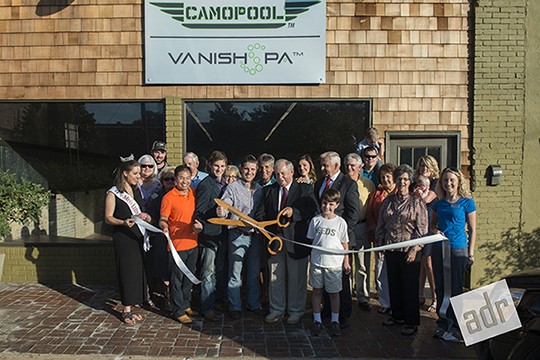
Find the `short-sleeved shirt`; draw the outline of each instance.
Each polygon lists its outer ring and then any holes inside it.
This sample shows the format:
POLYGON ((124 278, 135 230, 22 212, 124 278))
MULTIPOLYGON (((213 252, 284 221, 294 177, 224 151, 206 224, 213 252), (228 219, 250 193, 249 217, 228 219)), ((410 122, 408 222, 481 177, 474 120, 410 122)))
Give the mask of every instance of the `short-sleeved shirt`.
MULTIPOLYGON (((307 237, 308 238, 313 240, 313 245, 331 249, 335 249, 344 250, 343 243, 349 243, 347 222, 341 217, 336 215, 333 219, 324 219, 321 215, 317 215, 312 219, 308 228, 307 237)), ((344 260, 344 255, 332 254, 315 249, 313 249, 311 253, 311 264, 324 268, 341 268, 344 260)))
POLYGON ((192 230, 192 222, 195 209, 195 200, 194 191, 190 188, 187 196, 181 194, 176 187, 163 196, 160 213, 160 216, 168 218, 169 233, 174 246, 177 251, 188 250, 197 247, 198 243, 198 235, 192 230))
POLYGON ((369 144, 366 138, 364 138, 357 144, 356 151, 357 154, 362 155, 363 150, 368 147, 370 146, 374 147, 379 155, 381 152, 381 146, 379 141, 377 141, 374 143, 369 144))
POLYGON ((444 199, 435 202, 432 206, 433 211, 437 213, 438 229, 443 232, 445 236, 449 239, 451 248, 454 249, 463 248, 467 247, 468 238, 465 229, 467 221, 467 215, 477 210, 474 202, 471 198, 460 197, 456 202, 452 203, 444 199))

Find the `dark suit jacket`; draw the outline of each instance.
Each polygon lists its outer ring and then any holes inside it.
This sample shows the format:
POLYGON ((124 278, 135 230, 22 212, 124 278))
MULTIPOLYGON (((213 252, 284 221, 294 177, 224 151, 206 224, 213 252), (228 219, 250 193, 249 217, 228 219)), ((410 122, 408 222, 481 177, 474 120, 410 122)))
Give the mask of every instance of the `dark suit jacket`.
MULTIPOLYGON (((293 215, 290 225, 283 229, 283 237, 303 243, 311 244, 311 240, 306 237, 309 223, 311 219, 317 212, 317 205, 312 186, 307 184, 300 184, 293 180, 289 190, 285 206, 293 208, 293 215)), ((275 183, 263 189, 263 197, 255 216, 258 221, 276 219, 279 212, 278 207, 279 192, 281 191, 279 184, 275 183)), ((310 248, 284 241, 283 245, 289 256, 294 259, 304 258, 310 254, 310 248)), ((267 228, 273 233, 278 234, 277 224, 267 228)))
POLYGON ((225 185, 221 190, 215 180, 215 178, 211 173, 209 176, 205 177, 198 185, 195 191, 196 204, 194 216, 194 219, 199 220, 203 225, 203 229, 201 233, 199 233, 199 244, 204 247, 217 247, 224 239, 223 226, 209 223, 206 219, 217 217, 216 211, 217 205, 214 200, 214 198, 220 198, 225 188, 225 185))
MULTIPOLYGON (((335 213, 343 218, 346 222, 348 226, 349 243, 349 247, 353 247, 356 246, 355 236, 353 230, 360 218, 360 212, 359 210, 360 206, 358 188, 357 183, 340 172, 336 180, 332 185, 331 188, 338 190, 340 193, 340 202, 338 207, 335 212, 335 213)), ((315 195, 319 205, 321 204, 321 200, 319 194, 321 187, 326 180, 324 177, 317 180, 314 186, 315 195)))

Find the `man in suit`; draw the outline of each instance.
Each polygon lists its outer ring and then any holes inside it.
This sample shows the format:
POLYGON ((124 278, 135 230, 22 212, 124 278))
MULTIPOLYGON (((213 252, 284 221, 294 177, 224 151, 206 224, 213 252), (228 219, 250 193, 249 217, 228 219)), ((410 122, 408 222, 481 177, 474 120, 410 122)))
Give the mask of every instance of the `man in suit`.
MULTIPOLYGON (((263 188, 263 198, 256 214, 257 220, 269 220, 276 219, 280 211, 284 211, 283 215, 292 220, 287 228, 280 228, 276 225, 268 228, 269 231, 282 237, 304 243, 310 243, 306 236, 309 222, 317 210, 317 203, 311 185, 297 183, 294 179, 294 166, 289 160, 281 159, 275 163, 275 173, 276 183, 263 188)), ((284 241, 282 250, 268 258, 269 278, 269 312, 264 321, 268 323, 275 323, 281 320, 287 311, 289 316, 287 320, 287 324, 295 324, 299 323, 304 313, 307 293, 307 274, 308 256, 310 252, 310 248, 284 241)))
POLYGON ((201 311, 206 319, 210 321, 218 321, 219 318, 214 311, 215 303, 220 301, 223 303, 227 296, 227 278, 226 257, 227 259, 225 232, 222 231, 222 226, 209 223, 207 219, 217 217, 216 211, 217 205, 213 199, 220 198, 223 193, 225 186, 225 180, 223 176, 227 163, 227 158, 225 154, 219 151, 213 151, 209 158, 210 170, 210 174, 201 181, 197 187, 195 194, 196 200, 196 205, 194 218, 203 224, 203 229, 199 236, 199 246, 201 249, 200 267, 201 287, 201 311))
MULTIPOLYGON (((322 193, 328 188, 332 188, 338 190, 341 196, 341 200, 335 213, 343 218, 346 222, 348 227, 349 245, 351 247, 356 246, 354 229, 360 218, 358 186, 356 182, 346 176, 340 171, 341 161, 339 154, 333 151, 329 151, 320 155, 320 164, 323 177, 318 180, 314 185, 314 189, 317 200, 320 206, 322 193)), ((350 276, 343 271, 342 282, 342 290, 340 293, 340 323, 342 328, 349 326, 349 318, 352 312, 352 300, 350 282, 350 276)), ((324 297, 325 307, 322 314, 330 313, 330 301, 326 292, 324 297)))

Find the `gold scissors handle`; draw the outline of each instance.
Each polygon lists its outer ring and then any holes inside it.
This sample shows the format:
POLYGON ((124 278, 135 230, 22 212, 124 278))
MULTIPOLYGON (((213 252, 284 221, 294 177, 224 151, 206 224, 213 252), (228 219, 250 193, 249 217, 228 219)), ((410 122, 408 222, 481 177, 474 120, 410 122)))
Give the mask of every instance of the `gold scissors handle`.
POLYGON ((279 212, 276 220, 272 220, 259 222, 253 219, 227 203, 220 199, 216 198, 215 201, 218 205, 238 216, 241 220, 236 220, 216 218, 207 219, 210 222, 216 224, 234 226, 243 226, 258 227, 258 230, 268 239, 267 248, 268 252, 272 255, 275 255, 282 250, 283 242, 281 238, 277 236, 271 236, 269 232, 263 228, 267 226, 274 225, 274 224, 281 228, 285 228, 289 226, 292 219, 283 215, 285 208, 279 212), (277 250, 275 245, 274 245, 277 241, 277 250))
POLYGON ((291 221, 291 218, 289 217, 285 217, 283 214, 285 209, 284 209, 279 212, 276 220, 277 226, 281 228, 285 228, 289 226, 291 221), (286 221, 282 222, 282 220, 283 219, 286 221))
POLYGON ((281 238, 276 236, 277 237, 273 237, 269 238, 267 245, 267 250, 271 255, 275 255, 282 250, 283 244, 282 240, 281 238), (272 249, 274 248, 273 243, 276 242, 278 243, 277 248, 276 250, 272 249))

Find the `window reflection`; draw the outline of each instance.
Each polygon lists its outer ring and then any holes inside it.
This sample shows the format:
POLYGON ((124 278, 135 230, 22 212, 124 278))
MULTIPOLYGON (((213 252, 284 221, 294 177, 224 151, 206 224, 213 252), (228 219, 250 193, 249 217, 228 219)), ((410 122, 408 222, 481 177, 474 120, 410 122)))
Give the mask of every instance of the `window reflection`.
POLYGON ((132 102, 124 103, 87 103, 33 102, 31 103, 0 103, 0 137, 20 156, 46 178, 52 190, 71 190, 97 188, 110 184, 111 172, 118 160, 119 155, 125 156, 133 153, 137 157, 148 152, 154 140, 165 139, 165 127, 164 106, 161 102, 147 103, 132 102))
POLYGON ((328 150, 334 150, 344 155, 355 150, 355 143, 361 140, 370 121, 370 100, 358 100, 360 101, 279 102, 185 102, 187 125, 186 135, 188 151, 193 151, 203 157, 208 155, 213 149, 223 150, 235 164, 248 153, 258 155, 264 152, 272 153, 276 158, 284 157, 294 161, 307 152, 317 159, 319 154, 328 150))

